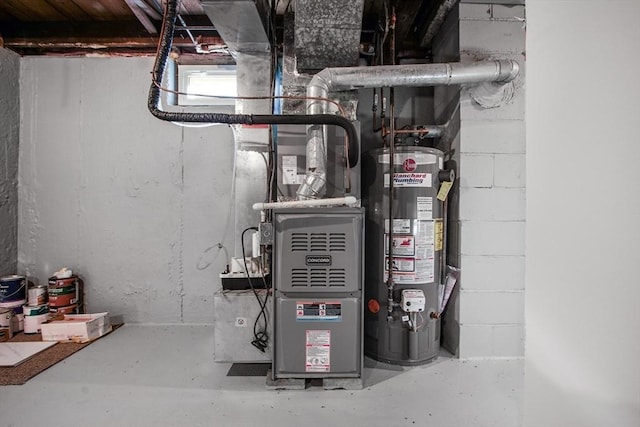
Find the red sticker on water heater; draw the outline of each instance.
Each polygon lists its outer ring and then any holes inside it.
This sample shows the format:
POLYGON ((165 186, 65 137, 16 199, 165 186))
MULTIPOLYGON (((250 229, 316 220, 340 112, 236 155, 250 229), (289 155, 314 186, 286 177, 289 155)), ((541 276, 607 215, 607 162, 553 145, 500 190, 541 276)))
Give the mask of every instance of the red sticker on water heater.
POLYGON ((403 165, 403 169, 407 172, 411 172, 415 171, 417 166, 416 161, 412 158, 408 158, 404 160, 403 165))

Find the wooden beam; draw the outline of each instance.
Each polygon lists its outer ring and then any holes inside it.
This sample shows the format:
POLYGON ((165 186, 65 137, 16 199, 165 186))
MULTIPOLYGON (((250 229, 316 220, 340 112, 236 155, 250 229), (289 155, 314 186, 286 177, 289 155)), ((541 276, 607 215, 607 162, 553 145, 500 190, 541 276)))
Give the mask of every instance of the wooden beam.
POLYGON ((66 17, 72 20, 82 21, 83 20, 91 20, 90 14, 88 14, 73 1, 71 0, 58 0, 50 4, 52 7, 56 8, 56 10, 66 17))
POLYGON ((155 26, 151 21, 143 9, 137 4, 135 0, 125 0, 126 3, 137 18, 147 31, 148 33, 153 34, 157 34, 158 32, 155 26))
POLYGON ((153 3, 151 1, 139 0, 135 0, 139 7, 145 11, 145 12, 151 19, 158 20, 158 21, 162 20, 162 15, 149 3, 153 3))
MULTIPOLYGON (((4 46, 9 49, 72 49, 105 50, 119 48, 150 48, 155 49, 158 44, 158 37, 153 36, 133 37, 60 37, 50 36, 52 37, 30 38, 22 38, 4 37, 4 46)), ((220 37, 204 36, 200 40, 203 45, 225 45, 220 37)), ((193 48, 191 40, 179 37, 174 39, 173 46, 177 48, 193 48)))
POLYGON ((162 11, 158 11, 153 3, 153 0, 135 0, 138 4, 145 12, 151 19, 155 19, 157 21, 162 21, 162 11))

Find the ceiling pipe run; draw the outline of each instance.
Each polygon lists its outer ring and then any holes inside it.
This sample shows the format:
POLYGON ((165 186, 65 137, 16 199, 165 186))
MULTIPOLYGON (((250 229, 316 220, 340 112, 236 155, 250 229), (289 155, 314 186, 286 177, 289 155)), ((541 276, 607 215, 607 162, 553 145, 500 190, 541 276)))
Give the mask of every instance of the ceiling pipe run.
POLYGON ((433 40, 440 30, 449 13, 458 2, 458 0, 442 0, 438 8, 430 21, 428 26, 420 43, 421 47, 426 47, 430 46, 433 40))
MULTIPOLYGON (((519 63, 513 60, 494 60, 471 63, 450 63, 395 65, 389 66, 326 68, 315 75, 307 87, 307 98, 314 98, 307 101, 307 115, 327 114, 327 103, 317 99, 328 98, 330 92, 344 90, 385 87, 417 87, 495 82, 501 86, 515 79, 519 72, 519 63)), ((297 191, 298 199, 302 200, 323 197, 325 188, 327 154, 323 126, 315 125, 307 128, 307 172, 304 180, 297 191)))
POLYGON ((163 18, 163 26, 157 54, 152 73, 152 82, 150 86, 147 105, 149 110, 153 116, 161 120, 174 122, 205 123, 244 124, 248 125, 261 124, 273 125, 282 124, 314 125, 318 126, 333 125, 343 128, 351 145, 357 145, 358 134, 352 122, 344 117, 331 114, 308 116, 310 115, 280 115, 266 114, 260 115, 199 112, 173 112, 160 109, 160 89, 170 50, 172 46, 177 12, 178 0, 168 0, 165 6, 165 12, 163 18))

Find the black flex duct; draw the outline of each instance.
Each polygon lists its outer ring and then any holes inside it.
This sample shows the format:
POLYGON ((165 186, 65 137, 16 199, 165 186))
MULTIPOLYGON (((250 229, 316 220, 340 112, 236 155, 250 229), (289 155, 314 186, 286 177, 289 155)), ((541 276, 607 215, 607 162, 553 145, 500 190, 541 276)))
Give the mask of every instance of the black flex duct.
POLYGON ((351 122, 343 117, 329 114, 311 115, 258 115, 210 113, 168 112, 159 109, 160 90, 159 86, 165 69, 168 56, 171 49, 177 13, 177 6, 178 0, 169 0, 166 6, 161 39, 160 39, 158 52, 152 73, 152 80, 148 98, 148 107, 152 115, 159 119, 166 121, 205 123, 245 124, 249 125, 256 124, 276 125, 280 124, 297 125, 335 125, 344 129, 347 135, 349 143, 349 163, 352 168, 357 164, 359 155, 357 130, 351 122))

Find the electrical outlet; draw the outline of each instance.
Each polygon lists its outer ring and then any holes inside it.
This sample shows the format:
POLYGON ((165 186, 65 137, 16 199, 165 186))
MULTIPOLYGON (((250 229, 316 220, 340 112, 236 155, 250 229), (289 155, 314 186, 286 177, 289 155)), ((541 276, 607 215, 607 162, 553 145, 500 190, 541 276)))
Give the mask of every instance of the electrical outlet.
POLYGON ((273 245, 273 223, 264 223, 260 223, 258 229, 259 227, 259 236, 261 245, 273 245))
POLYGON ((235 320, 235 326, 238 327, 247 327, 247 318, 241 317, 237 317, 235 320))

